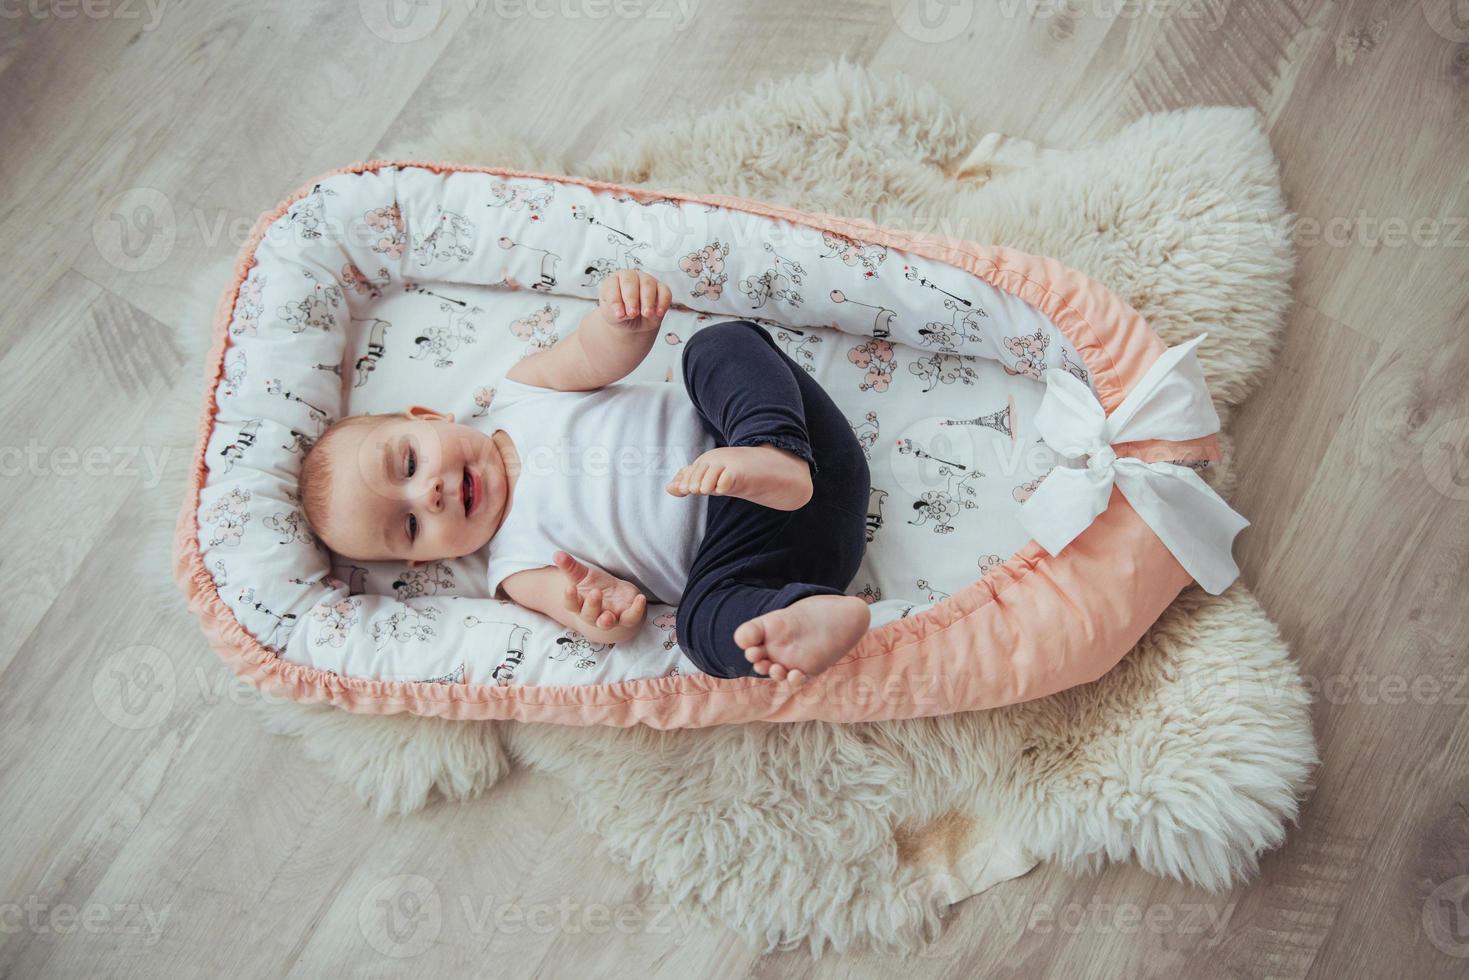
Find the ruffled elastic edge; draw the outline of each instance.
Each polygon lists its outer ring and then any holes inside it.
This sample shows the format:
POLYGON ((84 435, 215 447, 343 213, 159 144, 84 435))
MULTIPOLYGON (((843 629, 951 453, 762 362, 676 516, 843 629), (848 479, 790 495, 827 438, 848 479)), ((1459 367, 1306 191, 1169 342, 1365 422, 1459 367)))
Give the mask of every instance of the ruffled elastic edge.
MULTIPOLYGON (((671 199, 744 211, 910 252, 958 267, 1039 309, 1066 335, 1086 365, 1103 406, 1110 414, 1165 347, 1140 315, 1109 289, 1052 259, 932 234, 888 230, 868 222, 728 196, 656 191, 588 179, 505 169, 407 161, 367 161, 330 171, 308 182, 257 221, 235 264, 233 278, 216 308, 193 463, 173 542, 175 578, 214 648, 236 673, 270 695, 305 702, 326 702, 358 713, 383 714, 403 712, 461 720, 511 719, 586 725, 693 727, 749 721, 860 721, 924 716, 993 707, 1039 696, 1099 677, 1114 665, 1190 579, 1117 494, 1106 512, 1060 557, 1049 556, 1033 541, 981 579, 923 612, 876 628, 840 663, 798 689, 763 678, 721 679, 703 675, 652 678, 597 685, 499 686, 395 681, 348 677, 283 660, 242 627, 220 595, 198 544, 198 501, 208 474, 206 454, 235 302, 269 226, 325 179, 393 167, 545 180, 631 196, 636 200, 671 199), (974 638, 995 630, 964 630, 986 612, 1006 607, 992 622, 1016 615, 1005 599, 1020 592, 1035 606, 1037 579, 1078 566, 1094 547, 1129 549, 1124 560, 1141 579, 1128 609, 1105 608, 1062 610, 1084 632, 1085 648, 1064 642, 1051 654, 1030 652, 996 670, 993 661, 1005 659, 993 642, 981 649, 974 638), (937 701, 882 695, 885 681, 920 674, 953 681, 937 701), (832 697, 845 682, 864 680, 873 696, 832 697), (903 655, 899 672, 883 661, 903 655), (1087 647, 1107 650, 1103 656, 1089 656, 1087 647)), ((1126 454, 1168 459, 1219 459, 1218 442, 1213 436, 1188 443, 1134 443, 1126 454)), ((1052 604, 1071 605, 1060 582, 1052 581, 1052 604)))

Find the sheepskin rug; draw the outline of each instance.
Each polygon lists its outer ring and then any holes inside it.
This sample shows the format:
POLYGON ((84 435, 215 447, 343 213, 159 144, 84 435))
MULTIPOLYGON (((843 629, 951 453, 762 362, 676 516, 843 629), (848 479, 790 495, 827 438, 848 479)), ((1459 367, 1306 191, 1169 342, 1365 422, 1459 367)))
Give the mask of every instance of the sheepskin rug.
MULTIPOLYGON (((581 823, 605 841, 608 855, 647 881, 658 898, 728 925, 761 949, 916 951, 938 934, 947 906, 1049 860, 1078 871, 1129 859, 1151 872, 1219 890, 1254 872, 1261 853, 1282 843, 1316 761, 1306 691, 1277 631, 1243 583, 1219 597, 1188 589, 1120 666, 1094 684, 1013 708, 918 720, 856 725, 762 724, 667 732, 366 716, 269 700, 259 705, 267 730, 299 738, 300 747, 380 813, 409 813, 436 799, 461 800, 486 791, 516 763, 554 774, 567 783, 581 823)), ((432 131, 383 150, 381 156, 512 167, 670 189, 732 194, 1044 253, 1095 276, 1128 299, 1171 345, 1208 331, 1201 356, 1224 423, 1270 365, 1288 301, 1293 258, 1276 164, 1258 118, 1248 110, 1213 107, 1144 117, 1108 139, 1071 149, 1049 149, 984 131, 927 87, 841 62, 807 76, 763 84, 708 111, 623 133, 590 159, 570 163, 545 158, 475 115, 438 119, 432 131)), ((176 444, 187 453, 200 373, 190 372, 176 444)), ((183 492, 181 483, 160 496, 163 541, 183 492)), ((1208 477, 1226 496, 1236 479, 1227 460, 1208 477)))

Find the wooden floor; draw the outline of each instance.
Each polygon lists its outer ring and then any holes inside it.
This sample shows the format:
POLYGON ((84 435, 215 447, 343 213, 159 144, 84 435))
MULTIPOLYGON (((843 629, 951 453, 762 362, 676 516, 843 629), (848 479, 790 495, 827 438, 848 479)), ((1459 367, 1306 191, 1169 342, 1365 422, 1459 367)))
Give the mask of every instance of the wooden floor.
POLYGON ((0 563, 0 976, 431 975, 884 976, 1469 976, 1469 595, 1469 21, 1451 17, 1452 0, 960 0, 894 19, 907 0, 691 2, 672 0, 390 0, 410 15, 370 32, 363 15, 390 3, 17 0, 0 4, 0 435, 5 546, 0 563), (1297 300, 1277 372, 1237 421, 1246 484, 1235 502, 1255 523, 1241 541, 1245 576, 1284 631, 1319 697, 1314 717, 1325 761, 1301 822, 1255 882, 1215 897, 1120 866, 1083 880, 1047 868, 957 907, 942 940, 922 959, 760 957, 729 932, 682 922, 596 854, 554 781, 519 772, 480 801, 380 823, 282 740, 264 736, 182 613, 141 602, 129 575, 154 477, 142 429, 184 363, 175 338, 206 323, 219 272, 252 219, 302 179, 425 129, 437 113, 468 104, 574 161, 622 127, 698 109, 763 79, 811 70, 840 56, 925 80, 989 128, 1060 146, 1093 140, 1148 111, 1200 104, 1250 104, 1265 112, 1300 228, 1297 300), (419 893, 439 900, 432 942, 397 960, 366 943, 357 918, 384 894, 419 893), (116 687, 130 683, 157 698, 120 712, 116 687), (394 878, 442 867, 427 882, 394 878), (177 236, 155 222, 171 208, 177 236))

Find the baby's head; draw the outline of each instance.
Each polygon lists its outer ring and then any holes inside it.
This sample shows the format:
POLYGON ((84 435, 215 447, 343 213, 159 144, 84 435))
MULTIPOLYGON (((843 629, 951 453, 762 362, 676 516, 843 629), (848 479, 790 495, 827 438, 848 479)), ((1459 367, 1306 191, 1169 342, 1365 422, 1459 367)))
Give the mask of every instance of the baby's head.
POLYGON ((415 566, 436 560, 461 556, 482 548, 500 527, 510 491, 504 459, 493 438, 474 428, 454 423, 452 416, 415 405, 402 413, 348 416, 329 427, 306 454, 300 478, 301 505, 308 524, 319 539, 340 557, 365 561, 404 560, 415 566))

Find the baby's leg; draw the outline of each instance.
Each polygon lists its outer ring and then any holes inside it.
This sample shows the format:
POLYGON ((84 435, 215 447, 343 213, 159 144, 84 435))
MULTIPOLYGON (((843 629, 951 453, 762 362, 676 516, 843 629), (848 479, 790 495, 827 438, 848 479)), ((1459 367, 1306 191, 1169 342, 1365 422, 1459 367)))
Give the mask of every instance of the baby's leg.
POLYGON ((842 658, 868 628, 869 614, 864 601, 843 594, 856 573, 865 549, 866 511, 870 481, 866 460, 847 420, 816 381, 792 364, 815 469, 811 501, 797 511, 784 514, 733 496, 710 499, 706 530, 678 611, 678 642, 703 671, 722 677, 767 675, 777 680, 817 674, 842 658))
POLYGON ((680 646, 702 671, 721 678, 767 675, 777 680, 815 675, 840 660, 865 633, 870 619, 866 602, 842 593, 856 572, 864 547, 865 516, 815 501, 795 513, 782 513, 736 498, 711 498, 706 533, 677 610, 677 636, 680 646))
POLYGON ((807 426, 802 388, 796 375, 806 375, 775 344, 763 330, 750 321, 728 321, 698 330, 685 346, 682 362, 684 384, 707 430, 715 437, 716 447, 677 472, 667 487, 676 496, 695 494, 739 497, 777 510, 794 511, 805 505, 812 496, 813 453, 807 426))
POLYGON ((776 680, 789 679, 798 683, 821 672, 841 660, 868 630, 870 611, 863 599, 806 583, 791 584, 777 589, 729 582, 691 602, 680 603, 677 641, 703 672, 722 678, 766 675, 776 680))

